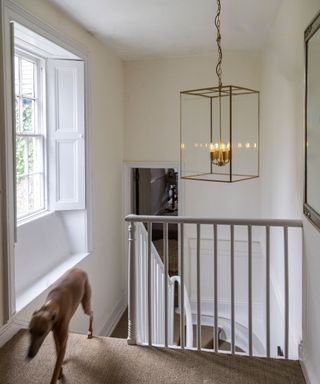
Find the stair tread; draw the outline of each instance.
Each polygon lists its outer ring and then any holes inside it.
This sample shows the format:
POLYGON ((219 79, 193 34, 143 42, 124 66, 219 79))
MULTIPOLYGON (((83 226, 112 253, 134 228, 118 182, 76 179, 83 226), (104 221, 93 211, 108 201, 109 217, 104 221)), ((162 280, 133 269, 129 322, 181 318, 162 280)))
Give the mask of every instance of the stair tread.
MULTIPOLYGON (((215 327, 211 326, 202 325, 201 328, 201 340, 202 338, 201 346, 202 348, 213 349, 213 342, 214 328, 215 327)), ((174 344, 176 345, 180 345, 180 317, 179 313, 175 313, 174 316, 174 344)), ((197 339, 197 326, 193 324, 193 346, 196 347, 197 339)), ((222 330, 223 329, 219 327, 218 333, 218 337, 220 337, 222 330)))

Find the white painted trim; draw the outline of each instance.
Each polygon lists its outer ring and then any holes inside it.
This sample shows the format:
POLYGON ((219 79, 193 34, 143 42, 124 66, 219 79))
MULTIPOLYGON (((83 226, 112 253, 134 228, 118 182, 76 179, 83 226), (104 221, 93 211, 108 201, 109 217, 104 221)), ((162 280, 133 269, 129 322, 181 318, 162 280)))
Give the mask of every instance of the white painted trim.
MULTIPOLYGON (((90 154, 90 147, 91 137, 89 128, 91 120, 89 101, 89 59, 88 61, 89 53, 86 47, 80 43, 75 41, 32 14, 21 6, 10 0, 1 0, 3 45, 4 85, 4 94, 5 124, 8 128, 12 126, 11 117, 11 71, 9 45, 10 37, 8 28, 10 21, 15 21, 69 51, 84 60, 85 111, 85 135, 86 141, 85 145, 86 191, 86 202, 87 218, 86 222, 87 238, 87 251, 92 252, 92 215, 91 211, 92 203, 92 192, 90 154)), ((8 287, 9 317, 13 316, 16 310, 15 295, 15 278, 13 228, 14 221, 13 214, 13 171, 11 162, 7 161, 5 165, 6 175, 5 174, 6 188, 5 187, 7 203, 7 210, 3 213, 8 224, 7 233, 7 271, 3 271, 8 275, 8 287)), ((12 157, 12 133, 6 139, 6 159, 12 157)))
POLYGON ((107 321, 103 324, 97 327, 95 332, 97 335, 104 336, 110 336, 121 318, 126 309, 128 304, 127 301, 127 295, 124 291, 121 298, 116 304, 113 309, 110 316, 106 315, 107 321))
POLYGON ((301 351, 299 358, 300 365, 306 382, 308 384, 318 384, 319 382, 319 378, 317 378, 313 368, 308 362, 309 361, 308 357, 308 353, 306 351, 304 347, 303 348, 302 346, 301 351))
POLYGON ((57 29, 48 24, 36 16, 31 13, 20 5, 11 0, 3 0, 3 7, 7 9, 10 19, 14 20, 31 30, 56 43, 57 45, 62 47, 84 60, 88 59, 88 51, 86 47, 81 43, 70 38, 57 29))
MULTIPOLYGON (((95 327, 94 323, 94 334, 100 336, 110 336, 123 314, 127 307, 127 296, 124 292, 120 300, 115 306, 110 316, 106 315, 107 321, 99 326, 95 327)), ((16 315, 11 318, 9 322, 0 328, 0 348, 12 338, 19 330, 28 328, 29 321, 22 319, 17 319, 16 315)), ((70 332, 79 333, 79 332, 72 328, 70 328, 70 332)))
POLYGON ((16 305, 17 311, 21 310, 29 304, 40 295, 43 293, 57 280, 68 270, 73 267, 78 265, 82 261, 90 255, 87 253, 78 253, 70 255, 67 259, 62 262, 39 279, 36 282, 26 289, 24 289, 23 293, 17 293, 16 301, 16 305))
MULTIPOLYGON (((247 328, 247 324, 248 302, 244 301, 235 301, 235 310, 237 314, 237 319, 236 323, 246 328, 247 328)), ((214 318, 214 298, 209 297, 207 298, 201 298, 201 315, 205 318, 214 318)), ((218 317, 224 318, 230 320, 231 316, 231 300, 227 299, 218 299, 218 317)), ((253 312, 257 315, 254 320, 256 324, 263 326, 264 322, 263 313, 263 304, 259 302, 255 302, 252 304, 253 308, 253 312)), ((191 309, 193 316, 197 313, 197 298, 193 296, 190 299, 191 309)), ((256 335, 263 344, 263 337, 261 339, 256 335)), ((260 332, 264 329, 259 329, 260 332)), ((264 336, 263 333, 261 336, 264 336)))
POLYGON ((20 325, 16 324, 14 320, 12 318, 9 322, 2 327, 0 329, 0 348, 5 344, 22 328, 24 328, 20 325))
MULTIPOLYGON (((7 277, 8 286, 4 288, 9 292, 5 292, 8 306, 6 310, 9 319, 15 312, 15 275, 14 252, 15 221, 14 214, 14 178, 13 161, 5 161, 4 169, 5 169, 4 181, 5 185, 5 194, 6 204, 5 211, 3 212, 7 225, 5 237, 7 245, 5 265, 6 269, 4 273, 7 277)), ((4 82, 3 87, 4 103, 5 128, 3 133, 5 140, 5 159, 13 159, 13 154, 12 147, 13 142, 12 121, 12 99, 11 66, 11 42, 10 23, 11 17, 8 8, 5 7, 4 2, 2 2, 2 32, 3 54, 3 70, 4 82)))
POLYGON ((6 324, 0 328, 0 348, 12 338, 19 330, 23 329, 27 329, 28 327, 29 322, 27 320, 17 319, 16 316, 18 315, 14 315, 7 324, 6 324))
MULTIPOLYGON (((244 240, 234 240, 235 248, 235 258, 248 258, 248 242, 244 240)), ((204 256, 212 256, 213 252, 213 238, 205 237, 201 237, 201 254, 204 256)), ((218 243, 219 257, 225 257, 230 258, 230 239, 226 238, 219 238, 218 243)), ((260 241, 255 241, 255 239, 252 243, 252 255, 253 259, 262 259, 261 247, 260 241)), ((196 256, 195 252, 197 248, 196 249, 197 238, 192 236, 187 238, 188 245, 190 251, 192 251, 190 259, 196 256)))

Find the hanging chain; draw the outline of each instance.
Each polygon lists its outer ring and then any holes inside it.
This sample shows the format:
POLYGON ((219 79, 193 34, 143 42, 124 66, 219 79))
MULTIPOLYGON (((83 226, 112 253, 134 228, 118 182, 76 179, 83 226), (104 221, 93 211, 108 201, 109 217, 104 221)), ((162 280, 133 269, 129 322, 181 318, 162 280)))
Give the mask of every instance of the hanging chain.
POLYGON ((218 62, 216 66, 216 73, 218 77, 219 83, 219 88, 223 87, 222 86, 222 57, 221 38, 221 30, 220 32, 221 23, 220 19, 221 7, 220 0, 217 0, 217 13, 215 19, 215 24, 217 31, 217 36, 216 40, 218 48, 218 54, 219 54, 218 58, 218 62))

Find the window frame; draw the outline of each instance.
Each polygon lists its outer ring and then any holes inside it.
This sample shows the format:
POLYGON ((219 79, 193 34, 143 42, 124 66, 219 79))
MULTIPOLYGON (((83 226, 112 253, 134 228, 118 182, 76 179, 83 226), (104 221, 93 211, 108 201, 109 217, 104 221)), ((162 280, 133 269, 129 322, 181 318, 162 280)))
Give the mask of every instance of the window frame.
MULTIPOLYGON (((46 213, 49 209, 48 204, 48 173, 47 169, 48 165, 48 137, 46 117, 47 113, 46 110, 47 106, 46 99, 46 62, 44 58, 31 52, 26 48, 19 45, 15 45, 14 50, 14 56, 31 62, 36 65, 34 72, 34 97, 27 97, 27 99, 34 100, 35 106, 35 112, 34 131, 29 133, 15 130, 15 137, 35 138, 40 138, 42 142, 41 146, 42 156, 42 172, 35 172, 42 174, 42 187, 43 207, 29 212, 19 217, 17 216, 17 226, 34 219, 46 213)), ((15 94, 15 99, 22 99, 23 96, 20 88, 19 91, 19 95, 15 94)), ((21 88, 21 72, 19 75, 19 82, 21 88)), ((29 173, 24 176, 28 177, 29 173)))

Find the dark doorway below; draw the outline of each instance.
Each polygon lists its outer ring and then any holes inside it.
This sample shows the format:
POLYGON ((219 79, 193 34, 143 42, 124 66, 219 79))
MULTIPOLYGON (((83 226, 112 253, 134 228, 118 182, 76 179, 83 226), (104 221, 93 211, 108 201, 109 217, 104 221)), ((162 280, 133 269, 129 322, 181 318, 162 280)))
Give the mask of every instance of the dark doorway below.
MULTIPOLYGON (((134 168, 132 171, 133 188, 132 193, 132 199, 133 213, 141 215, 172 216, 178 216, 178 173, 177 169, 171 168, 134 168)), ((178 228, 177 224, 168 224, 169 254, 169 276, 178 274, 178 228)), ((163 259, 163 225, 155 223, 152 226, 152 241, 162 259, 163 259)))

